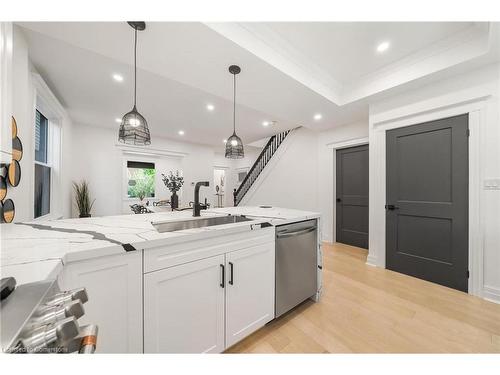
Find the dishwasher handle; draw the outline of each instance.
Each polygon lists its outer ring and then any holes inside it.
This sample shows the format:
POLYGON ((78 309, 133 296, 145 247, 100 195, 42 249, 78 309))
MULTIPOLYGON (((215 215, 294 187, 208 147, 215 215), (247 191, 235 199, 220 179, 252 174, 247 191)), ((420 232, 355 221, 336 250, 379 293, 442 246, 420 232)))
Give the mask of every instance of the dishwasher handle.
POLYGON ((286 231, 277 232, 277 237, 280 238, 293 237, 309 233, 317 230, 316 226, 315 226, 295 231, 286 231))

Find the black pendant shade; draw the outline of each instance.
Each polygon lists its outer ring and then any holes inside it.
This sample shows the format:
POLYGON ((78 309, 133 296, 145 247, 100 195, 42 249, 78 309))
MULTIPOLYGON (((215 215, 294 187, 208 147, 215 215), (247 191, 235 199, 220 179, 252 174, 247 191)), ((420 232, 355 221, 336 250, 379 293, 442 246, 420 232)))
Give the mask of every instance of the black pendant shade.
POLYGON ((127 144, 140 145, 151 145, 151 140, 150 133, 146 119, 137 110, 136 105, 137 71, 137 66, 136 62, 137 58, 137 30, 141 31, 145 29, 145 22, 133 21, 135 22, 128 22, 129 24, 134 30, 135 37, 134 42, 134 105, 132 110, 123 116, 119 131, 119 141, 127 144))
POLYGON ((233 76, 233 133, 227 140, 225 148, 225 157, 232 159, 239 159, 244 158, 244 148, 243 143, 240 137, 238 137, 235 131, 236 117, 236 75, 240 73, 241 71, 240 67, 236 65, 232 65, 229 67, 229 71, 233 76))

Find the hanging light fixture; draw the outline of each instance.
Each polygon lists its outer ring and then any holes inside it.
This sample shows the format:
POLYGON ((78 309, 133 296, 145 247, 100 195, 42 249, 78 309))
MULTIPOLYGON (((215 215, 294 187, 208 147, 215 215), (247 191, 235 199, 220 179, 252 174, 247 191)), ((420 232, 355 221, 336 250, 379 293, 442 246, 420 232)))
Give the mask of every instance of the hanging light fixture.
POLYGON ((150 133, 146 119, 137 111, 136 104, 137 78, 137 30, 141 31, 145 30, 146 26, 145 22, 137 21, 128 23, 134 30, 135 37, 134 42, 134 105, 132 110, 124 115, 122 119, 119 131, 119 141, 129 144, 138 145, 150 145, 151 143, 150 133))
POLYGON ((233 133, 227 140, 225 148, 225 157, 233 159, 240 159, 244 157, 244 149, 242 141, 236 134, 235 130, 236 118, 236 75, 240 73, 241 71, 240 67, 236 65, 232 65, 229 67, 229 71, 233 76, 233 133))

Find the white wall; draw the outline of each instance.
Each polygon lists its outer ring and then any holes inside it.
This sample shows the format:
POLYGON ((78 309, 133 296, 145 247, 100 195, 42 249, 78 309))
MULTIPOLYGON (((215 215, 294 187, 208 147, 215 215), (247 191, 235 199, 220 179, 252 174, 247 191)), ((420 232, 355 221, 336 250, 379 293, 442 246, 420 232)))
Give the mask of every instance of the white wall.
POLYGON ((368 138, 368 121, 363 122, 359 122, 339 127, 319 133, 317 146, 318 152, 318 192, 319 208, 322 215, 322 233, 324 241, 331 242, 335 242, 335 202, 334 198, 335 190, 335 147, 354 141, 362 140, 368 138))
MULTIPOLYGON (((245 157, 242 159, 229 159, 225 158, 224 153, 216 151, 214 155, 214 169, 224 169, 226 172, 226 181, 224 203, 226 207, 230 207, 234 205, 233 189, 237 187, 237 173, 242 170, 249 170, 257 158, 262 148, 245 145, 245 157)), ((212 189, 215 194, 215 187, 212 187, 212 189)))
MULTIPOLYGON (((16 119, 18 130, 18 135, 23 145, 23 157, 20 162, 21 168, 21 181, 17 187, 8 186, 7 198, 11 198, 14 202, 16 210, 15 222, 32 220, 34 215, 34 191, 33 187, 34 179, 34 119, 36 100, 37 95, 43 95, 52 99, 50 105, 60 106, 55 98, 45 84, 38 79, 38 86, 33 78, 36 71, 30 64, 27 44, 21 29, 14 25, 12 80, 13 89, 12 98, 12 113, 16 119), (40 89, 40 84, 44 85, 43 94, 40 89)), ((62 110, 58 115, 58 120, 61 131, 61 147, 64 158, 53 175, 54 181, 58 180, 60 184, 52 197, 52 215, 57 216, 69 216, 71 208, 69 186, 70 182, 69 173, 71 166, 71 135, 72 123, 62 110)), ((10 123, 1 125, 10 127, 10 123)))
POLYGON ((313 211, 318 211, 318 165, 317 142, 317 133, 305 128, 299 128, 288 135, 284 142, 282 143, 264 171, 259 177, 256 183, 243 198, 242 205, 268 205, 313 211))
POLYGON ((469 141, 469 152, 473 165, 469 172, 475 177, 469 185, 469 191, 472 195, 469 211, 475 215, 469 224, 473 230, 470 236, 471 246, 471 278, 475 286, 471 292, 500 302, 500 190, 484 190, 484 180, 500 178, 500 65, 496 64, 475 71, 429 85, 370 105, 370 219, 369 262, 381 266, 385 266, 385 213, 383 208, 385 203, 385 128, 403 126, 462 113, 472 113, 478 125, 478 129, 472 129, 469 141), (482 265, 476 269, 475 264, 482 265))
MULTIPOLYGON (((152 155, 138 155, 130 156, 126 146, 117 143, 117 129, 89 126, 79 124, 74 126, 73 150, 85 150, 85 152, 73 152, 73 167, 72 180, 77 181, 84 179, 89 182, 92 195, 96 200, 92 212, 94 216, 112 215, 130 212, 128 206, 134 202, 125 199, 124 184, 124 168, 123 164, 124 156, 139 160, 146 160, 155 162, 157 171, 156 198, 168 198, 170 193, 161 181, 161 173, 167 173, 171 170, 177 168, 182 170, 185 181, 180 198, 180 205, 186 205, 193 200, 194 192, 194 183, 198 181, 209 181, 212 185, 213 177, 214 152, 210 147, 179 142, 153 137, 151 146, 144 148, 140 153, 152 155), (170 153, 173 155, 166 155, 155 152, 170 153)), ((200 199, 213 203, 212 187, 207 188, 203 187, 200 190, 200 199)), ((78 216, 75 208, 72 216, 78 216)))

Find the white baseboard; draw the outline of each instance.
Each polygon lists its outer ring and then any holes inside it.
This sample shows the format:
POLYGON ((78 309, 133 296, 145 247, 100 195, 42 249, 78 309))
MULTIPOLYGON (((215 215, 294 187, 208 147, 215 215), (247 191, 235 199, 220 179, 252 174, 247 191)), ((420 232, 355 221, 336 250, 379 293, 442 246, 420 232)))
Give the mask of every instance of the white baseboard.
POLYGON ((370 266, 377 267, 377 258, 372 256, 369 254, 367 258, 366 264, 370 266))
POLYGON ((329 244, 333 244, 333 239, 331 235, 329 235, 323 234, 322 237, 322 242, 328 243, 329 244))
POLYGON ((489 301, 500 304, 500 288, 497 288, 485 285, 483 288, 483 298, 489 301))

